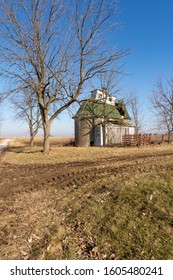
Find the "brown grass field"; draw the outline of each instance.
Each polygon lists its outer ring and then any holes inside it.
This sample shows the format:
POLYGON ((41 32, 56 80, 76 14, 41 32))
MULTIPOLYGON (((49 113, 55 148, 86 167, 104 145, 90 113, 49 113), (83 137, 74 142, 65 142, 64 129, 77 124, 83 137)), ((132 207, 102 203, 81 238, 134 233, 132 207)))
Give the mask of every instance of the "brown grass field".
POLYGON ((46 154, 42 153, 41 139, 37 139, 35 147, 31 148, 28 145, 28 139, 17 138, 12 140, 11 145, 6 152, 0 155, 0 213, 0 259, 81 259, 173 259, 173 144, 158 145, 136 148, 77 147, 71 146, 73 138, 51 138, 52 148, 50 152, 46 154))

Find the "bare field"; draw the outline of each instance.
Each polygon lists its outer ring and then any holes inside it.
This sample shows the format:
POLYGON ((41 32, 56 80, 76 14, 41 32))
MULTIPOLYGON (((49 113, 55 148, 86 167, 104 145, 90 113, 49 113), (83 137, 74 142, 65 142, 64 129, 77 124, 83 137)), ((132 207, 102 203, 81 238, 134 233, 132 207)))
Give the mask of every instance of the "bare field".
MULTIPOLYGON (((18 139, 13 141, 7 152, 1 156, 0 167, 1 180, 0 185, 0 259, 173 259, 173 145, 162 145, 139 148, 97 148, 93 147, 83 148, 78 148, 71 146, 63 146, 62 139, 57 145, 56 138, 50 153, 43 155, 39 139, 36 146, 32 149, 27 146, 26 139, 18 139)), ((71 138, 67 144, 71 143, 71 138)))

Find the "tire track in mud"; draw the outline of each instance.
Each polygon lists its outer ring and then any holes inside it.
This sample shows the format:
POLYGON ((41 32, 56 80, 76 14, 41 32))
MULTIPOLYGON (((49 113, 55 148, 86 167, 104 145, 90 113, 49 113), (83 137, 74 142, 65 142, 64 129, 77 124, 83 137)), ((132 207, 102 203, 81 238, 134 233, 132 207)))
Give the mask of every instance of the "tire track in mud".
POLYGON ((155 168, 158 168, 158 164, 163 160, 166 161, 170 161, 173 157, 173 152, 162 154, 141 155, 125 157, 124 156, 120 157, 103 158, 98 161, 89 161, 73 162, 57 164, 29 165, 13 165, 13 166, 6 164, 2 165, 0 171, 3 176, 0 185, 0 194, 3 196, 9 196, 9 189, 6 188, 7 184, 11 185, 10 186, 10 191, 11 195, 18 194, 22 192, 28 192, 49 187, 55 187, 56 189, 60 189, 68 187, 70 189, 77 188, 84 184, 98 180, 106 177, 111 175, 115 175, 119 173, 131 172, 140 172, 141 169, 145 169, 145 172, 150 172, 156 163, 157 164, 155 168), (153 163, 153 167, 151 167, 153 163))

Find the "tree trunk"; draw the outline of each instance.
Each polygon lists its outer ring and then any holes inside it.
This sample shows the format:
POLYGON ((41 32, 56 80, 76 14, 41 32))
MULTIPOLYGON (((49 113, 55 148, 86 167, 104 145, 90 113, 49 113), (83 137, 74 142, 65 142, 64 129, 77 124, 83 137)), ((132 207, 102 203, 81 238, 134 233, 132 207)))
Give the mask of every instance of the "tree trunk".
POLYGON ((103 146, 106 146, 107 145, 106 132, 106 124, 104 120, 103 125, 103 146))
POLYGON ((33 147, 34 145, 34 135, 32 135, 34 134, 30 135, 30 147, 33 147))
POLYGON ((162 134, 162 138, 161 143, 165 142, 164 141, 164 134, 162 134))
POLYGON ((50 150, 50 123, 44 123, 43 127, 44 129, 44 136, 43 147, 43 151, 44 153, 50 150))

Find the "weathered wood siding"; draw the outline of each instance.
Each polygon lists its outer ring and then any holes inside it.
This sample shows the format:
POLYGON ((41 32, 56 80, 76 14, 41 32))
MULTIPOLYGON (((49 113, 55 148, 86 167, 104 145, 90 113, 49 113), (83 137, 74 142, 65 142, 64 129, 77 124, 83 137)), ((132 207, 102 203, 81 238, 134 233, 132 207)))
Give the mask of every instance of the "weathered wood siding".
POLYGON ((122 139, 123 135, 129 134, 133 134, 134 132, 132 131, 134 131, 133 127, 124 126, 120 126, 113 124, 108 124, 106 128, 106 139, 107 145, 113 145, 122 144, 122 139))

